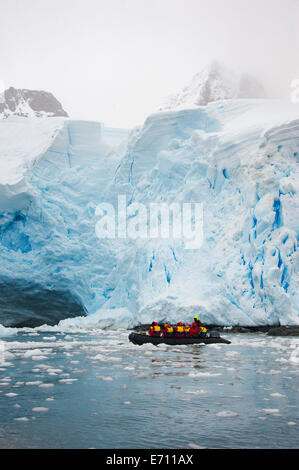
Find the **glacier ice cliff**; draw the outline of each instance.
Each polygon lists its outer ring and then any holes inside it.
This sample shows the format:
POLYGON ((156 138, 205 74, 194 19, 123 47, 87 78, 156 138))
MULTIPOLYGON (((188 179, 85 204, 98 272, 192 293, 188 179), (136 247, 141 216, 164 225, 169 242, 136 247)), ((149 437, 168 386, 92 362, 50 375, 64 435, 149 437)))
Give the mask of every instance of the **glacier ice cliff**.
POLYGON ((122 157, 106 143, 99 124, 93 122, 73 121, 56 118, 34 122, 20 118, 10 118, 0 123, 0 222, 0 285, 3 298, 0 308, 0 323, 10 326, 22 323, 18 312, 24 310, 24 324, 48 322, 52 312, 56 312, 52 323, 71 316, 88 314, 88 324, 125 324, 129 325, 163 319, 189 319, 196 311, 205 323, 228 325, 298 324, 299 302, 298 280, 299 190, 298 166, 299 152, 299 105, 281 101, 240 99, 220 101, 192 109, 162 112, 150 116, 142 127, 134 129, 122 157), (204 210, 204 243, 198 250, 187 250, 180 239, 98 239, 95 234, 96 208, 99 203, 108 202, 116 206, 119 194, 126 195, 129 211, 137 201, 143 203, 202 202, 204 210), (15 307, 11 289, 15 281, 17 288, 15 307), (35 299, 36 309, 30 310, 30 293, 35 299), (46 310, 42 300, 46 296, 48 300, 46 310))
POLYGON ((33 121, 25 118, 9 118, 1 123, 0 137, 1 165, 3 169, 0 178, 0 199, 1 203, 0 234, 1 259, 0 288, 1 296, 0 323, 7 325, 37 324, 48 323, 52 313, 55 321, 74 315, 84 314, 92 309, 105 278, 105 267, 110 264, 109 252, 104 252, 96 247, 97 241, 94 230, 94 211, 108 182, 113 178, 112 170, 118 157, 109 146, 102 142, 100 124, 91 122, 67 121, 57 118, 38 120, 33 121), (14 306, 12 298, 12 280, 17 286, 14 306), (20 319, 20 311, 23 311, 24 319, 20 319), (44 306, 46 298, 48 305, 44 306))

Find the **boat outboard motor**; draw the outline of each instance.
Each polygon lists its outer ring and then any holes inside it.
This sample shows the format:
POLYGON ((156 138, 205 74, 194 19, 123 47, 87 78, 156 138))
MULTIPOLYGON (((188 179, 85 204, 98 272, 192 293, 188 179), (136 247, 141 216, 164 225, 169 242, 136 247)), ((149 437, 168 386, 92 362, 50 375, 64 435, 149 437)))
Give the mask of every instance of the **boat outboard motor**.
POLYGON ((220 337, 220 333, 217 331, 212 331, 210 334, 210 338, 218 338, 220 337))

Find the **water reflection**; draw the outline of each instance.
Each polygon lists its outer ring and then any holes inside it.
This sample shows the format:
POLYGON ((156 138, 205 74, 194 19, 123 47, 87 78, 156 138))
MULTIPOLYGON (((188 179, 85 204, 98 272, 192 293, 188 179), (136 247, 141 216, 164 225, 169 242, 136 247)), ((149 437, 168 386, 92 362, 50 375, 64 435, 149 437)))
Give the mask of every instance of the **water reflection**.
POLYGON ((0 367, 0 410, 1 416, 0 447, 97 447, 102 448, 179 447, 298 447, 298 411, 296 407, 299 387, 298 370, 294 364, 279 361, 287 354, 294 339, 286 338, 273 341, 264 336, 252 335, 234 335, 232 345, 222 345, 170 347, 135 346, 128 342, 126 332, 87 332, 80 334, 50 332, 40 333, 31 331, 10 339, 9 364, 0 367))

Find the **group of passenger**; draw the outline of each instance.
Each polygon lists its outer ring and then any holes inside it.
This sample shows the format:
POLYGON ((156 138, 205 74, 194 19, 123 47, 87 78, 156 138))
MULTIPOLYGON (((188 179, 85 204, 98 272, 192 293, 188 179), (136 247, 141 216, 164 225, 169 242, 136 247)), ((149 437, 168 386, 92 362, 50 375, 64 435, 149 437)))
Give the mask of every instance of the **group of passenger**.
POLYGON ((174 337, 178 338, 183 337, 194 337, 203 336, 203 337, 207 335, 207 330, 204 326, 200 321, 198 316, 194 316, 194 321, 191 325, 188 323, 183 324, 182 322, 178 322, 176 326, 172 326, 169 322, 161 326, 158 322, 153 322, 150 327, 148 332, 150 336, 157 337, 166 337, 164 338, 174 337))

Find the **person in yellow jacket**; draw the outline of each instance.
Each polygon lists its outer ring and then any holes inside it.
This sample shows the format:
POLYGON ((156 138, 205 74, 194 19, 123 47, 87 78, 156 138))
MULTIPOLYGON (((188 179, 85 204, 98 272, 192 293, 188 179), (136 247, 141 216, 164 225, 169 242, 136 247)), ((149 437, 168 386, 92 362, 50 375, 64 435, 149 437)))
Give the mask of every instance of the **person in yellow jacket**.
POLYGON ((162 330, 163 337, 173 337, 174 333, 174 329, 173 328, 170 324, 166 323, 165 322, 164 328, 163 332, 162 330))
POLYGON ((179 322, 178 324, 177 322, 177 325, 174 330, 175 330, 174 335, 176 337, 184 337, 184 327, 182 323, 183 322, 179 322))
POLYGON ((199 336, 207 336, 207 330, 204 326, 200 326, 202 327, 199 327, 199 336))
POLYGON ((148 332, 150 336, 159 337, 160 337, 161 333, 161 328, 157 322, 152 322, 151 326, 150 327, 148 332))
POLYGON ((185 338, 186 337, 191 337, 191 325, 188 323, 186 323, 184 329, 185 338))

